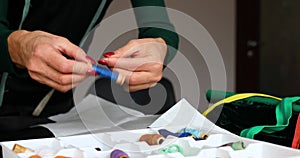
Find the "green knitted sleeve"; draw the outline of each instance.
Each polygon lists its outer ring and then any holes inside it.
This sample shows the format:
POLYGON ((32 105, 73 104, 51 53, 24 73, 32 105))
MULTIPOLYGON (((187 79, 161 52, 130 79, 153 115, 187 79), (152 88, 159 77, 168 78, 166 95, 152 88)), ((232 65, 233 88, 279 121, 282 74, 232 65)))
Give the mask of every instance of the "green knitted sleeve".
POLYGON ((13 30, 9 30, 9 24, 7 18, 7 14, 8 0, 0 0, 0 71, 3 72, 7 72, 11 73, 14 72, 14 65, 11 60, 8 52, 7 39, 9 35, 13 32, 13 30))
POLYGON ((168 16, 167 9, 166 11, 164 0, 131 0, 132 5, 134 8, 135 15, 137 23, 139 30, 139 38, 156 38, 160 37, 164 39, 168 46, 168 53, 165 59, 165 64, 168 64, 174 57, 177 51, 178 47, 179 38, 177 32, 176 34, 174 26, 171 23, 168 16))

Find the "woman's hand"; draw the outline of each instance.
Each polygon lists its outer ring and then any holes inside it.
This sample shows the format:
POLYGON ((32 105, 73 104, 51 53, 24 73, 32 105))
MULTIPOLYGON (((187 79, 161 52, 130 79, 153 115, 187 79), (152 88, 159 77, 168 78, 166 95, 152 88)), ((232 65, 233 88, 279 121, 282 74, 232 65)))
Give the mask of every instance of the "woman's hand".
POLYGON ((89 61, 86 57, 86 55, 82 49, 77 46, 73 44, 65 38, 41 31, 35 31, 31 32, 23 30, 19 30, 12 33, 8 38, 8 47, 11 59, 15 63, 17 67, 22 68, 27 68, 30 77, 39 82, 47 85, 57 90, 64 92, 68 91, 76 85, 85 78, 87 72, 91 72, 90 67, 86 63, 89 61))
POLYGON ((115 71, 121 74, 126 76, 127 80, 126 81, 128 85, 126 89, 132 92, 135 91, 148 88, 155 86, 157 82, 161 80, 162 76, 164 60, 167 52, 167 47, 165 41, 161 38, 146 38, 144 39, 140 39, 132 40, 127 44, 121 48, 113 52, 105 53, 104 56, 105 58, 99 60, 98 63, 101 64, 106 65, 111 68, 115 71))

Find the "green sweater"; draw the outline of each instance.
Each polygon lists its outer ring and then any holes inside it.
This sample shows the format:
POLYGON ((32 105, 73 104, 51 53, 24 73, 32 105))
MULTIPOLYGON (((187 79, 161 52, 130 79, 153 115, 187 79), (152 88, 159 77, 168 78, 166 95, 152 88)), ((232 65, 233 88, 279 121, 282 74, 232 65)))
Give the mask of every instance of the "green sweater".
MULTIPOLYGON (((41 30, 66 37, 75 44, 79 44, 79 42, 83 36, 86 29, 94 14, 95 9, 99 6, 94 6, 100 4, 101 0, 96 1, 88 0, 83 3, 79 0, 32 0, 30 6, 28 14, 21 29, 28 30, 41 30), (74 12, 74 18, 66 15, 72 12, 74 7, 80 12, 74 12), (57 25, 52 24, 64 24, 64 28, 55 29, 57 25), (84 22, 80 23, 81 28, 76 29, 76 22, 84 22), (53 18, 54 20, 51 24, 49 19, 53 18), (41 15, 45 15, 44 17, 39 15, 40 11, 41 15), (76 35, 81 37, 72 37, 76 35), (58 16, 61 12, 62 16, 58 16), (69 30, 75 30, 72 32, 69 30)), ((165 8, 164 10, 165 5, 163 0, 131 0, 132 5, 133 7, 154 6, 160 6, 155 9, 151 7, 151 9, 135 9, 136 18, 139 29, 139 38, 155 38, 160 37, 164 39, 168 46, 168 53, 164 63, 169 63, 174 56, 178 47, 178 37, 173 26, 170 22, 165 8)), ((28 72, 24 71, 21 71, 16 68, 12 62, 8 52, 7 39, 12 32, 18 29, 18 24, 20 23, 23 12, 24 1, 16 0, 0 0, 0 71, 16 75, 20 77, 28 72)), ((96 24, 100 22, 108 6, 111 1, 108 0, 96 24)))

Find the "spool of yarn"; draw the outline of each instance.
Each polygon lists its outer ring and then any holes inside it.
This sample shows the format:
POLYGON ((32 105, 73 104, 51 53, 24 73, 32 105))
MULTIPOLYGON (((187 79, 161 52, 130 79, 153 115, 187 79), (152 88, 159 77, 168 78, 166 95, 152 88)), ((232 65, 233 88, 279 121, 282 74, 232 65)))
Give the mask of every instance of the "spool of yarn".
POLYGON ((147 144, 152 145, 158 145, 162 144, 165 139, 162 135, 158 134, 144 134, 146 135, 142 135, 139 140, 140 141, 145 141, 147 144))
POLYGON ((39 155, 32 155, 30 156, 28 157, 30 158, 43 158, 39 155))
POLYGON ((204 134, 200 132, 202 131, 195 129, 188 128, 185 128, 181 129, 179 133, 179 137, 191 137, 195 140, 197 141, 200 140, 204 140, 208 138, 208 134, 204 134))
POLYGON ((207 134, 202 134, 201 133, 200 138, 204 140, 207 139, 209 135, 207 134))
POLYGON ((111 152, 110 158, 129 158, 128 154, 121 150, 117 149, 115 149, 115 150, 111 152))
POLYGON ((33 152, 35 151, 31 149, 23 146, 19 144, 15 144, 13 147, 12 151, 16 153, 22 153, 29 152, 33 152))
POLYGON ((239 141, 230 143, 220 146, 220 147, 229 146, 234 150, 242 150, 246 148, 246 145, 243 143, 245 142, 239 141))
POLYGON ((158 130, 159 134, 160 134, 166 138, 167 137, 171 135, 172 136, 181 138, 184 137, 191 137, 195 139, 196 140, 202 140, 207 139, 208 135, 209 134, 204 134, 199 130, 188 128, 184 128, 179 131, 181 132, 174 133, 169 131, 165 129, 162 129, 158 130))
POLYGON ((160 153, 174 153, 178 152, 182 154, 183 154, 183 148, 177 144, 173 144, 169 146, 160 150, 160 153))
POLYGON ((200 130, 193 129, 189 128, 184 128, 182 129, 181 129, 179 133, 181 134, 184 133, 189 133, 197 138, 200 138, 201 133, 202 134, 200 130))
POLYGON ((245 143, 241 141, 238 141, 236 142, 231 143, 230 147, 231 146, 233 150, 242 150, 246 148, 245 144, 243 144, 245 143))
POLYGON ((195 136, 190 133, 186 132, 183 133, 180 133, 179 138, 186 137, 191 137, 195 139, 197 137, 195 136))
POLYGON ((179 134, 178 133, 174 133, 169 131, 165 129, 159 129, 158 131, 160 135, 161 135, 166 138, 166 137, 170 136, 170 135, 175 137, 179 137, 179 134))

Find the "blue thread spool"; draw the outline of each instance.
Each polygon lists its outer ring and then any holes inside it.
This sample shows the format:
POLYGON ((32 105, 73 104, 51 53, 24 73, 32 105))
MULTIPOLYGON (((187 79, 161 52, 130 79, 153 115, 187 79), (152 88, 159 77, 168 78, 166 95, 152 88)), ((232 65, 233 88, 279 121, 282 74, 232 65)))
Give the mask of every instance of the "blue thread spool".
POLYGON ((186 137, 196 137, 190 133, 186 132, 182 133, 180 133, 179 138, 186 137))
POLYGON ((202 134, 200 130, 193 129, 189 128, 184 128, 182 129, 181 129, 179 133, 179 137, 191 137, 195 139, 193 140, 203 140, 207 139, 208 135, 206 134, 202 134))
POLYGON ((103 68, 94 64, 92 64, 92 66, 93 70, 97 72, 97 74, 105 78, 107 78, 115 81, 119 84, 122 85, 124 83, 125 79, 125 77, 116 73, 113 72, 108 69, 103 68))
POLYGON ((113 151, 112 152, 110 156, 110 158, 129 158, 128 154, 121 150, 117 149, 116 149, 113 151))
POLYGON ((166 138, 166 137, 170 135, 175 137, 179 137, 179 134, 178 133, 174 133, 169 131, 165 129, 159 129, 158 131, 160 135, 161 135, 166 138))
POLYGON ((199 130, 188 128, 184 128, 178 133, 189 133, 193 135, 198 138, 201 136, 201 131, 199 130))

